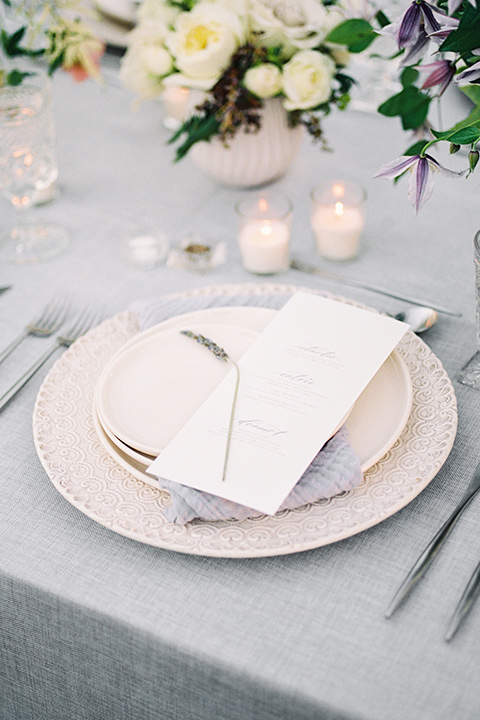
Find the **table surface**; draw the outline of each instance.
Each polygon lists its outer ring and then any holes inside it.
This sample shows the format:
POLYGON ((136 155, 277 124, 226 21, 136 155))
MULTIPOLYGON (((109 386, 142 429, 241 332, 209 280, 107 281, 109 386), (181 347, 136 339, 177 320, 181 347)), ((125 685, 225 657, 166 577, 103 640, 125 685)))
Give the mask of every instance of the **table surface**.
MULTIPOLYGON (((290 172, 273 186, 291 198, 294 208, 292 252, 308 260, 315 256, 309 223, 309 191, 316 182, 334 177, 356 181, 368 191, 367 221, 360 258, 344 264, 322 261, 322 267, 461 311, 461 319, 443 315, 424 338, 451 377, 458 400, 458 432, 451 454, 431 484, 404 509, 364 533, 319 549, 280 557, 237 560, 188 556, 144 545, 109 531, 75 509, 55 490, 36 455, 32 434, 32 415, 36 394, 52 363, 47 364, 1 414, 0 613, 0 717, 5 720, 108 719, 297 720, 322 718, 360 720, 434 720, 480 716, 478 649, 480 604, 475 607, 451 644, 442 641, 446 626, 466 582, 480 558, 480 535, 476 530, 479 499, 474 499, 416 592, 389 622, 383 611, 405 573, 460 498, 480 458, 479 433, 480 393, 457 383, 456 372, 475 350, 473 248, 480 175, 453 181, 437 175, 435 194, 416 218, 407 198, 406 185, 372 179, 379 165, 399 155, 407 142, 395 120, 353 110, 332 114, 323 124, 333 152, 325 153, 306 140, 290 172)), ((249 192, 219 186, 202 175, 188 158, 174 165, 159 103, 151 101, 134 110, 132 94, 121 88, 114 66, 106 68, 107 82, 76 85, 61 73, 54 80, 60 196, 35 212, 68 227, 72 240, 67 252, 50 262, 32 266, 0 265, 0 284, 11 283, 14 288, 0 298, 0 346, 5 346, 57 290, 69 292, 77 306, 91 301, 111 317, 137 300, 201 286, 257 281, 242 268, 237 246, 234 202, 249 192), (205 276, 162 266, 146 271, 130 266, 119 253, 122 238, 142 230, 163 229, 174 246, 187 231, 197 231, 208 241, 225 240, 228 262, 205 276)), ((400 311, 402 302, 289 270, 273 281, 327 290, 391 313, 400 311)), ((45 340, 30 339, 1 366, 0 388, 5 388, 43 351, 45 340)), ((13 217, 2 200, 1 224, 6 227, 13 217)), ((452 168, 466 163, 466 157, 451 157, 452 168)))

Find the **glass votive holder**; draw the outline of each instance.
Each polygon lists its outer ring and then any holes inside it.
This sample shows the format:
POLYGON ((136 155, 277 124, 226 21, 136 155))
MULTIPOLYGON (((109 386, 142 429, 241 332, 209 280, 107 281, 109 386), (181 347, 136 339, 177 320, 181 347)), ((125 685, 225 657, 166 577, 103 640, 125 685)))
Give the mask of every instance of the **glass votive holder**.
POLYGON ((133 265, 141 269, 147 270, 151 269, 164 262, 166 258, 169 244, 166 234, 161 231, 139 231, 138 234, 127 236, 122 240, 120 251, 123 258, 133 265))
POLYGON ((362 188, 354 183, 335 180, 319 184, 311 192, 311 225, 315 238, 317 251, 325 258, 335 260, 347 260, 355 258, 358 254, 360 246, 360 240, 365 224, 365 203, 366 195, 362 188))
POLYGON ((238 241, 243 265, 247 271, 261 275, 268 275, 282 272, 288 269, 290 262, 290 241, 293 207, 289 199, 278 193, 264 192, 248 196, 237 202, 235 208, 239 221, 238 241))

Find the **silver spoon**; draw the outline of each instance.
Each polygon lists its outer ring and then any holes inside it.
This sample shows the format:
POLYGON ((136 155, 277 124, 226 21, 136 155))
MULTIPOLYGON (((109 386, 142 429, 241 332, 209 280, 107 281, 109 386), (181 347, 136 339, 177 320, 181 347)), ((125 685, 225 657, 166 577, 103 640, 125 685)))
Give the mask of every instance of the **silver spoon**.
POLYGON ((436 323, 438 316, 436 311, 431 308, 422 306, 415 306, 393 316, 397 320, 402 321, 410 325, 411 331, 418 334, 423 332, 429 329, 436 323))

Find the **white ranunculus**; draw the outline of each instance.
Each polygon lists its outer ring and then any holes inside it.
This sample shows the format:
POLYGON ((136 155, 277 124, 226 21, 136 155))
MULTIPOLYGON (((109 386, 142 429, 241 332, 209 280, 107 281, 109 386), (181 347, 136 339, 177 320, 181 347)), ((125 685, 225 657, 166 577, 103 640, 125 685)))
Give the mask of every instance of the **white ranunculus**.
POLYGON ((278 94, 282 88, 282 77, 281 72, 278 67, 270 63, 266 63, 250 68, 246 73, 244 77, 244 83, 247 89, 259 98, 264 99, 272 97, 278 94))
POLYGON ((175 19, 180 12, 180 9, 170 6, 163 2, 159 2, 159 0, 143 0, 139 6, 138 15, 139 24, 145 21, 153 21, 159 25, 163 25, 167 28, 172 25, 175 19))
POLYGON ((287 110, 310 109, 328 101, 331 93, 331 85, 336 65, 330 57, 318 51, 313 50, 299 51, 283 68, 283 88, 286 98, 284 105, 287 110))
POLYGON ((189 80, 189 85, 208 89, 213 86, 225 69, 229 66, 232 56, 245 39, 243 23, 239 16, 219 3, 205 0, 194 7, 192 11, 181 13, 176 19, 173 31, 167 34, 166 43, 175 60, 175 64, 181 74, 189 80))
POLYGON ((165 76, 173 70, 173 62, 170 54, 162 45, 144 45, 139 50, 141 61, 147 72, 159 77, 165 76))
POLYGON ((287 58, 292 56, 296 50, 316 47, 322 41, 326 34, 326 9, 319 0, 250 0, 250 30, 258 34, 259 42, 266 47, 283 46, 283 56, 287 58))

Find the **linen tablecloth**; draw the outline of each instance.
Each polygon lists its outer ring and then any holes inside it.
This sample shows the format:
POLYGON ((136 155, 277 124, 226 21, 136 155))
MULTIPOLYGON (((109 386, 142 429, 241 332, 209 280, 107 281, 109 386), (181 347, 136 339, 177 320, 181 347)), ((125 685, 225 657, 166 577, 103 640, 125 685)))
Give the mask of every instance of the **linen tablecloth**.
MULTIPOLYGON (((3 720, 326 720, 442 720, 480 716, 478 647, 480 603, 450 645, 443 642, 444 631, 462 589, 480 557, 479 500, 474 500, 414 595, 389 622, 384 619, 384 610, 403 576, 461 496, 480 457, 479 433, 480 393, 458 384, 454 374, 475 349, 472 237, 479 226, 478 203, 480 175, 454 182, 439 176, 433 198, 416 218, 403 186, 371 179, 380 164, 400 154, 408 141, 393 120, 351 111, 333 114, 324 122, 332 154, 306 143, 288 174, 274 185, 294 202, 293 250, 298 256, 311 257, 313 243, 309 226, 309 191, 316 182, 333 177, 356 181, 368 190, 367 221, 360 258, 343 266, 323 262, 323 267, 462 311, 461 319, 443 315, 425 337, 453 380, 459 407, 458 435, 448 461, 423 493, 404 509, 369 530, 335 544, 290 556, 240 560, 195 557, 149 547, 111 532, 77 511, 52 486, 35 453, 31 425, 35 396, 50 365, 45 366, 0 415, 1 498, 0 527, 0 715, 3 720)), ((256 280, 242 269, 236 242, 234 202, 248 192, 217 186, 198 171, 188 158, 174 165, 157 102, 133 111, 133 96, 120 87, 113 69, 104 88, 91 82, 78 86, 60 74, 54 80, 61 196, 37 212, 68 227, 72 236, 69 250, 50 263, 28 267, 0 266, 0 282, 14 285, 0 300, 0 341, 5 346, 56 290, 68 291, 78 306, 88 301, 102 307, 106 316, 119 312, 138 299, 205 285, 256 280), (208 240, 227 242, 227 263, 204 276, 162 266, 148 272, 132 267, 119 254, 122 237, 154 228, 165 230, 173 245, 193 229, 208 240)), ((290 271, 274 278, 274 282, 321 288, 394 314, 403 307, 398 301, 290 271)), ((30 339, 0 369, 3 389, 42 352, 46 341, 30 339)), ((4 229, 13 217, 2 200, 1 224, 4 229)))

